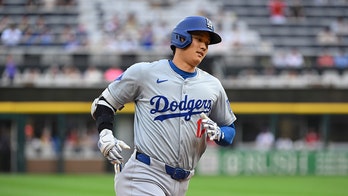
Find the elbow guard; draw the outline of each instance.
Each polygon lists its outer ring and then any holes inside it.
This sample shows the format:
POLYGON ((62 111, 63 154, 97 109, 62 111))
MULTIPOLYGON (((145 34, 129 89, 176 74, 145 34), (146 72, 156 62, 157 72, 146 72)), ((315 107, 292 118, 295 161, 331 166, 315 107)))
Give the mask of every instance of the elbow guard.
POLYGON ((99 97, 95 99, 94 100, 91 107, 91 114, 94 120, 96 120, 95 113, 98 105, 102 105, 107 107, 111 109, 115 114, 116 110, 119 110, 123 108, 123 105, 117 103, 110 93, 108 89, 105 89, 99 97))
POLYGON ((103 96, 96 98, 93 102, 91 106, 91 114, 94 120, 98 119, 96 117, 96 113, 98 106, 104 106, 108 108, 114 113, 116 112, 116 109, 111 106, 112 105, 108 103, 103 96))
POLYGON ((125 106, 121 104, 120 104, 115 100, 111 94, 108 89, 105 89, 100 96, 93 101, 91 108, 91 113, 92 117, 96 120, 95 113, 98 105, 103 105, 111 109, 115 114, 116 110, 120 110, 125 106))
POLYGON ((91 109, 91 114, 94 120, 96 120, 96 125, 99 132, 100 132, 104 129, 108 129, 112 130, 113 128, 114 115, 116 111, 106 100, 103 96, 100 97, 95 99, 92 104, 91 109))

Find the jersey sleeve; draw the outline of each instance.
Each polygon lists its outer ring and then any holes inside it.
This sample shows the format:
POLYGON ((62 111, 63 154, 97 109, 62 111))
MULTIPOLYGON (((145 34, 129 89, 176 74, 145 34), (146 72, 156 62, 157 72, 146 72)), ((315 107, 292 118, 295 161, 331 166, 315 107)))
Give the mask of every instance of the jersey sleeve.
MULTIPOLYGON (((141 86, 142 77, 143 75, 143 71, 142 67, 145 66, 144 63, 138 63, 131 66, 121 75, 107 87, 115 102, 122 106, 127 103, 132 102, 134 101, 139 94, 141 86)), ((119 108, 123 108, 121 107, 116 107, 119 108)))
POLYGON ((217 85, 219 89, 220 89, 218 98, 217 99, 212 108, 211 113, 209 117, 213 120, 220 126, 230 126, 236 119, 236 117, 232 110, 231 105, 230 107, 230 102, 224 89, 221 83, 219 81, 217 85))

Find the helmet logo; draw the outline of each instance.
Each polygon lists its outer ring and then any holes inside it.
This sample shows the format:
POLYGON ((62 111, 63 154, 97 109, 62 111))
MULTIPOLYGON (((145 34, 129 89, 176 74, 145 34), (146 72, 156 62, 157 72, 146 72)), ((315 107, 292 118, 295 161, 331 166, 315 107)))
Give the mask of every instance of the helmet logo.
POLYGON ((206 17, 206 22, 207 28, 208 28, 212 30, 213 30, 213 26, 212 22, 208 19, 206 17))

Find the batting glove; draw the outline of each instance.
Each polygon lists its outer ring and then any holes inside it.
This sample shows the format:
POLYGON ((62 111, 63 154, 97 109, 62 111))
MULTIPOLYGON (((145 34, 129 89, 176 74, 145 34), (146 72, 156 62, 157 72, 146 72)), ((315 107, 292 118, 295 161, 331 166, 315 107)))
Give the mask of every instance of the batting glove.
POLYGON ((123 162, 123 158, 120 154, 122 151, 122 149, 130 149, 130 148, 126 143, 121 140, 116 139, 113 135, 112 131, 108 129, 104 129, 100 132, 99 136, 98 147, 101 152, 104 156, 106 158, 113 164, 120 164, 123 162))
POLYGON ((224 135, 219 126, 212 120, 205 115, 201 115, 202 117, 202 124, 205 129, 206 129, 207 135, 208 136, 210 140, 215 140, 220 141, 220 139, 223 139, 224 135))

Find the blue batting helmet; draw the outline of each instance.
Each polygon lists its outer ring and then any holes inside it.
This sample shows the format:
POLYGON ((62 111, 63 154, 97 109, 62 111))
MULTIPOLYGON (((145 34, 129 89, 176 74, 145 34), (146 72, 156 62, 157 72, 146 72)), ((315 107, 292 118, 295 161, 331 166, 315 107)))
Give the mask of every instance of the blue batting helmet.
POLYGON ((214 27, 212 23, 208 18, 201 16, 189 16, 184 19, 178 23, 176 27, 173 30, 171 36, 171 49, 174 50, 174 47, 180 48, 184 48, 190 45, 192 41, 192 37, 190 33, 190 32, 197 31, 205 31, 210 33, 210 44, 215 44, 220 43, 222 39, 221 38, 218 34, 214 32, 214 27))

